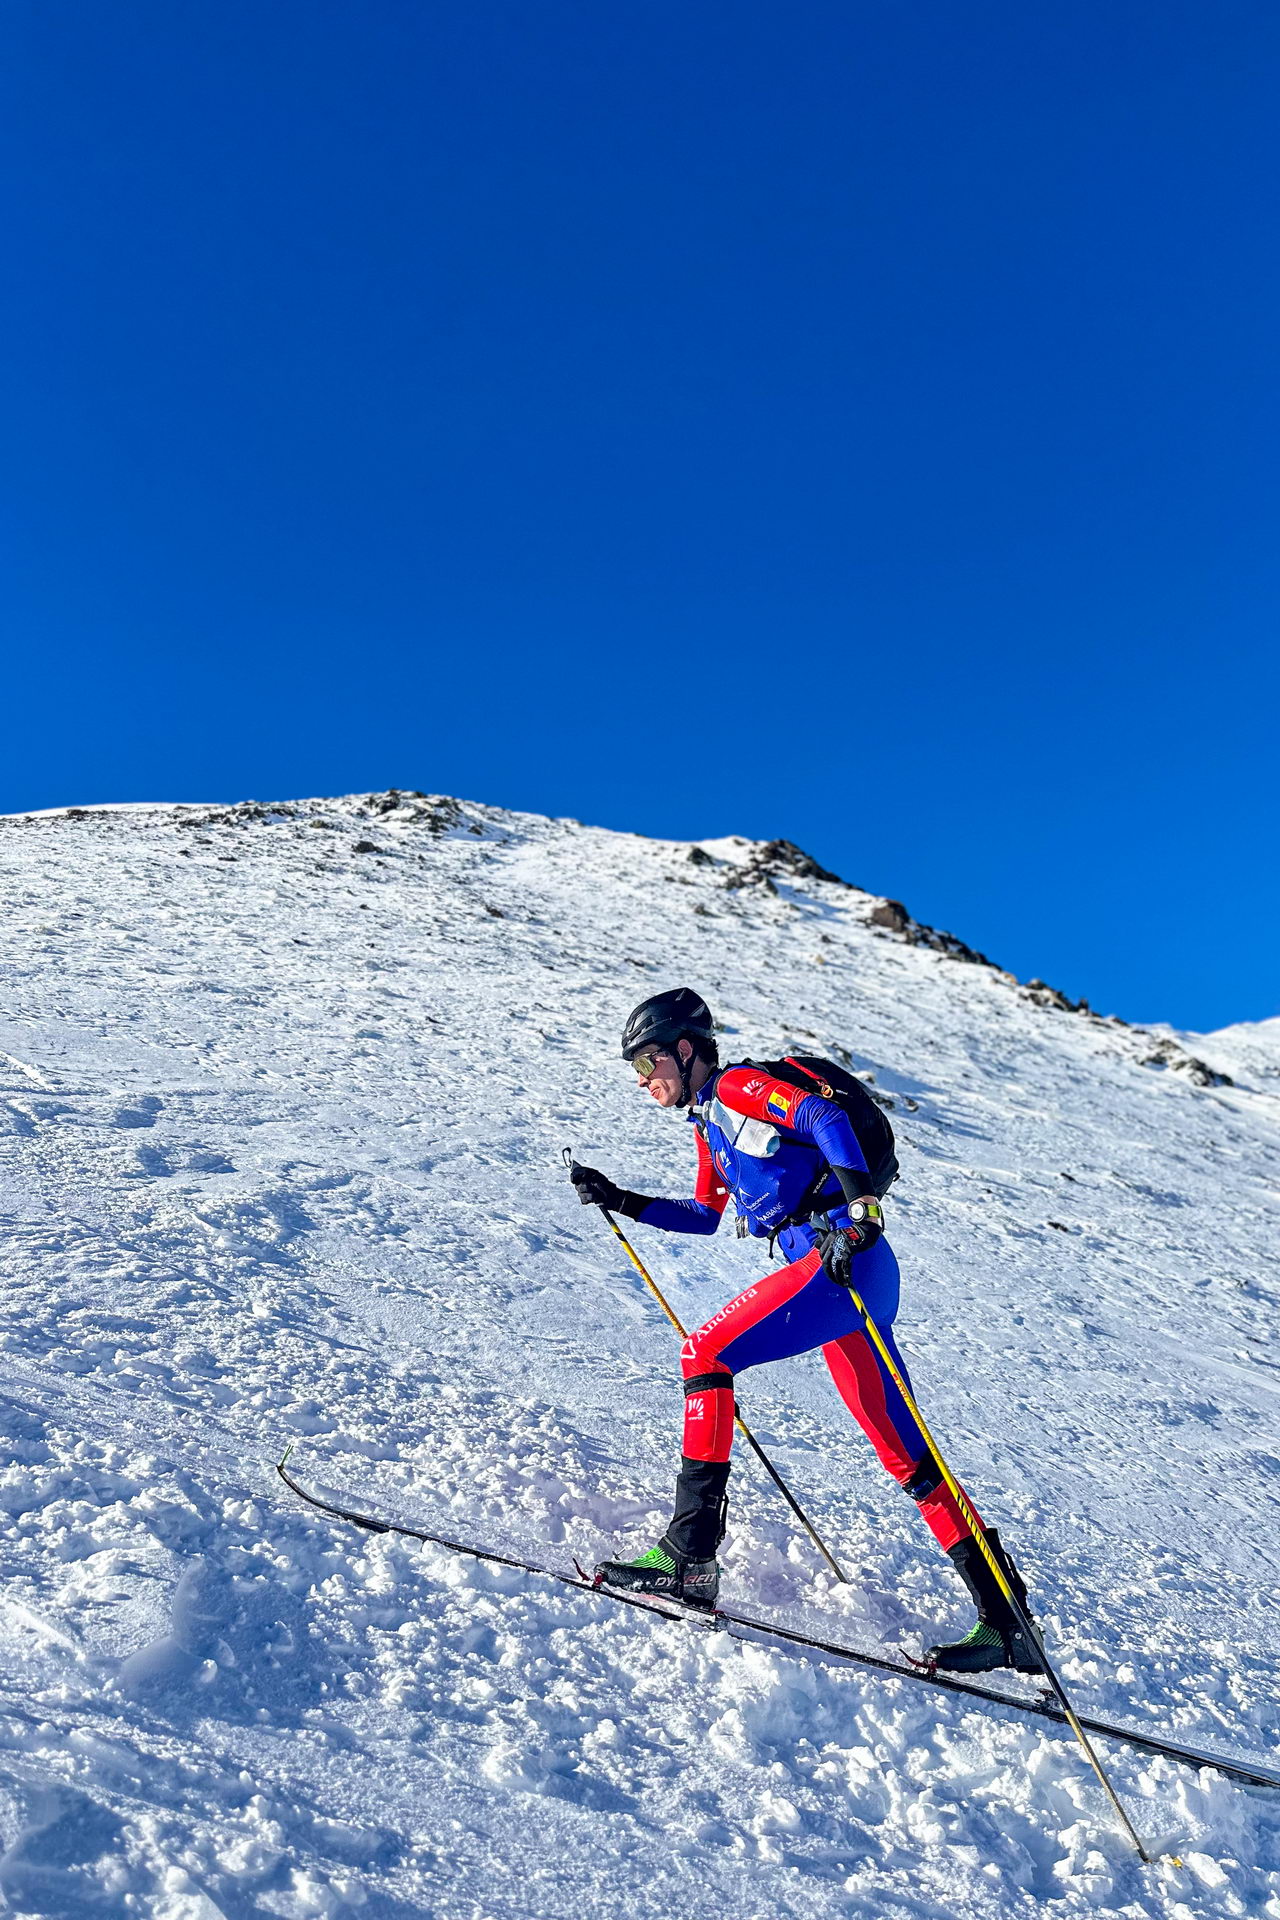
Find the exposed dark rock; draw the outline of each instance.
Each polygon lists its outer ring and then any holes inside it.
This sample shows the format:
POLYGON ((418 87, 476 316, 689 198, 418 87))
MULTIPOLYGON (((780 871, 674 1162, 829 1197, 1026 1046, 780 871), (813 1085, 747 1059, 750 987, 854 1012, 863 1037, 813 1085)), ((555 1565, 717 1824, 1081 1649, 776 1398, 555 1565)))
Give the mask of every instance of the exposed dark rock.
POLYGON ((723 883, 726 890, 733 891, 751 888, 775 894, 777 889, 772 876, 767 868, 748 863, 746 865, 730 867, 723 883))
POLYGON ((995 964, 984 954, 968 945, 951 933, 922 924, 913 922, 908 936, 914 944, 927 946, 949 957, 965 963, 991 967, 995 964))
POLYGON ((434 796, 420 800, 413 810, 415 819, 422 820, 433 834, 438 834, 460 823, 463 816, 462 807, 456 799, 446 796, 434 796))
POLYGON ((903 904, 892 900, 886 899, 879 902, 872 910, 868 917, 870 925, 889 929, 896 933, 905 933, 911 924, 911 918, 903 904))
POLYGON ((753 856, 754 861, 773 875, 825 881, 843 886, 848 884, 833 872, 824 868, 810 855, 789 840, 777 839, 758 848, 753 856))
MULTIPOLYGON (((727 890, 755 887, 776 892, 775 880, 820 880, 843 886, 848 884, 835 874, 819 865, 812 857, 790 841, 780 839, 753 846, 746 861, 742 866, 731 866, 723 882, 727 890)), ((709 858, 698 849, 693 849, 689 858, 704 861, 709 858)))
MULTIPOLYGON (((375 793, 364 796, 356 810, 357 817, 384 817, 395 814, 400 823, 424 824, 431 833, 438 833, 463 822, 464 814, 461 804, 451 796, 427 795, 418 790, 389 789, 384 793, 375 793)), ((471 823, 468 830, 483 835, 484 826, 471 823)))
MULTIPOLYGON (((779 839, 753 847, 744 865, 731 867, 724 880, 725 888, 732 891, 756 886, 776 892, 775 880, 818 880, 846 887, 853 885, 820 864, 810 855, 789 840, 779 839)), ((912 944, 922 945, 966 963, 993 966, 989 958, 952 934, 915 921, 902 902, 883 898, 873 907, 868 917, 869 923, 895 933, 912 944)), ((700 849, 691 849, 690 860, 706 860, 700 849)))
POLYGON ((1190 1054, 1169 1037, 1161 1036, 1155 1040, 1151 1051, 1140 1058, 1141 1065, 1181 1072, 1196 1085, 1203 1087, 1230 1086, 1236 1084, 1229 1075, 1215 1070, 1199 1058, 1190 1054))
POLYGON ((868 924, 893 932, 910 944, 928 947, 947 956, 967 963, 990 966, 994 964, 984 955, 949 933, 915 921, 902 902, 886 898, 878 901, 868 915, 868 924))
POLYGON ((352 851, 361 854, 380 854, 383 850, 373 842, 367 839, 361 839, 354 844, 352 851))
POLYGON ((701 848, 695 845, 689 849, 688 858, 690 863, 702 866, 709 866, 714 864, 713 858, 701 848))
POLYGON ((1087 1011, 1087 1003, 1073 1001, 1059 990, 1034 977, 1021 990, 1024 997, 1032 1000, 1039 1005, 1069 1012, 1087 1011))

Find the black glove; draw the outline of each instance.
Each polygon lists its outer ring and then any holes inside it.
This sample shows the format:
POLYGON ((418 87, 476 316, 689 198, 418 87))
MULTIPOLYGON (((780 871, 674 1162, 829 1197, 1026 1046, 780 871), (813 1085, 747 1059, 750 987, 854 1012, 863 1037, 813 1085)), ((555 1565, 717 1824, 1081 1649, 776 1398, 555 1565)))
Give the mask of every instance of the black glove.
POLYGON ((883 1218, 879 1202, 869 1197, 849 1204, 851 1223, 848 1227, 831 1229, 819 1235, 822 1268, 834 1283, 847 1287, 853 1285, 853 1261, 855 1256, 868 1250, 882 1236, 883 1218))
POLYGON ((650 1204, 649 1197, 621 1189, 606 1174, 573 1161, 569 1170, 571 1180, 582 1204, 598 1206, 634 1219, 650 1204))

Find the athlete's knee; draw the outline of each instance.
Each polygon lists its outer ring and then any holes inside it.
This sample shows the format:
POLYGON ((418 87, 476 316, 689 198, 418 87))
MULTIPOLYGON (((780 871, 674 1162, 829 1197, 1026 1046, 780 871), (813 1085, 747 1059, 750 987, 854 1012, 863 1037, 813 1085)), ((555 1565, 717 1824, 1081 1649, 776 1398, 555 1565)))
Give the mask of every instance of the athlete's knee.
POLYGON ((683 1384, 683 1390, 686 1397, 697 1394, 724 1389, 732 1390, 734 1383, 734 1375, 726 1368, 721 1367, 713 1371, 707 1371, 685 1376, 683 1384))
POLYGON ((733 1375, 724 1367, 712 1372, 696 1373, 685 1379, 682 1452, 686 1458, 704 1462, 724 1462, 728 1460, 732 1445, 736 1405, 733 1392, 733 1375))

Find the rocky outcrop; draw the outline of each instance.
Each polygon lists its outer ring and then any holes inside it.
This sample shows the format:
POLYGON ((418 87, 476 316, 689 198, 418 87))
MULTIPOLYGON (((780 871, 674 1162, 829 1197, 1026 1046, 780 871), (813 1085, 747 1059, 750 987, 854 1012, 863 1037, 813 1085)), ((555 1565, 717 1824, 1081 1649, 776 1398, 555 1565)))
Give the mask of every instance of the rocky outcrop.
POLYGON ((776 892, 775 881, 818 880, 844 886, 850 885, 833 872, 823 867, 810 855, 788 840, 778 839, 767 843, 758 843, 753 846, 747 859, 742 865, 731 868, 724 881, 725 887, 730 890, 757 887, 776 892))

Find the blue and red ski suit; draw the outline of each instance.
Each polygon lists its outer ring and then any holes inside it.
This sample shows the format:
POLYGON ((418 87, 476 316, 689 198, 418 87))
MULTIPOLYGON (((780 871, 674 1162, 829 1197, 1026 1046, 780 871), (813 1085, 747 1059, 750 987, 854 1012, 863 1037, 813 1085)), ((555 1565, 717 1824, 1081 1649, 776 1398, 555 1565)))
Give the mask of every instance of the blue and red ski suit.
MULTIPOLYGON (((834 1283, 823 1270, 815 1229, 796 1213, 815 1211, 836 1227, 850 1224, 845 1195, 833 1167, 866 1172, 866 1160, 844 1110, 818 1093, 806 1093, 748 1064, 717 1069, 697 1095, 689 1117, 697 1132, 698 1174, 693 1199, 654 1199, 637 1216, 642 1223, 668 1231, 714 1233, 731 1197, 742 1230, 776 1240, 788 1263, 748 1288, 689 1336, 681 1352, 685 1397, 683 1454, 687 1461, 728 1462, 734 1429, 734 1376, 747 1368, 821 1347, 836 1387, 888 1472, 917 1500, 922 1516, 945 1551, 969 1533, 931 1458, 924 1436, 866 1334, 849 1290, 834 1283)), ((891 1333, 899 1302, 899 1268, 884 1237, 854 1260, 855 1286, 908 1387, 911 1380, 891 1333)))

